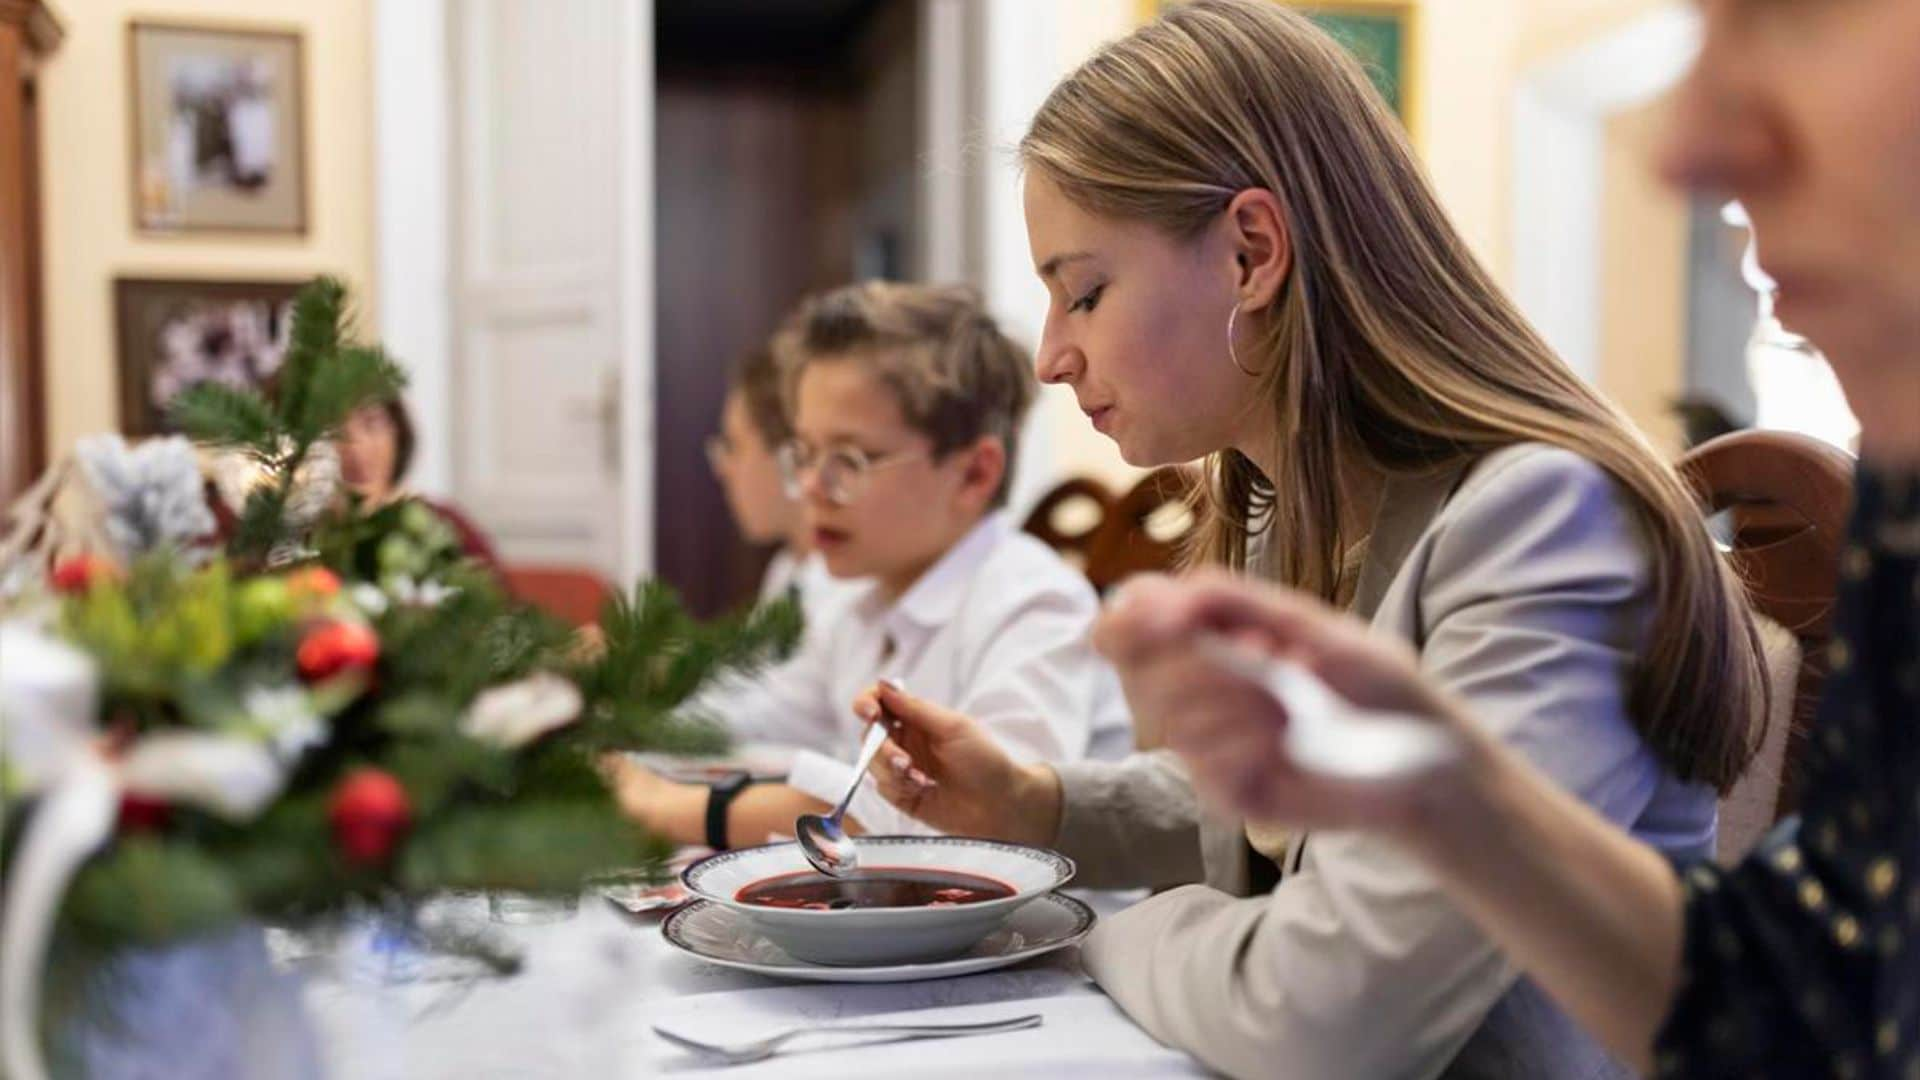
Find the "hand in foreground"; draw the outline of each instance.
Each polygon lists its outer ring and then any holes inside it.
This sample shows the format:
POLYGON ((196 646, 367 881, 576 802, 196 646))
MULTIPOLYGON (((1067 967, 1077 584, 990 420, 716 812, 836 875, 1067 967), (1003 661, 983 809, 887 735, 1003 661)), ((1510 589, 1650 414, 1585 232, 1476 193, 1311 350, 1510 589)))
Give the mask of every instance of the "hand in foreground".
POLYGON ((1358 781, 1331 778, 1305 771, 1287 753, 1283 737, 1288 717, 1271 696, 1210 664, 1194 647, 1195 636, 1210 631, 1298 661, 1355 705, 1398 712, 1452 726, 1463 736, 1469 762, 1485 744, 1451 701, 1425 679, 1405 643, 1371 633, 1365 625, 1303 594, 1217 572, 1205 572, 1180 581, 1159 577, 1136 578, 1115 598, 1095 629, 1095 645, 1119 668, 1134 712, 1160 718, 1167 745, 1187 761, 1197 790, 1209 803, 1250 819, 1324 828, 1372 827, 1396 831, 1418 822, 1427 808, 1446 796, 1462 766, 1457 763, 1410 780, 1358 781))
POLYGON ((865 721, 886 723, 892 733, 869 768, 883 797, 903 811, 948 834, 987 837, 1039 845, 1052 843, 1060 815, 1059 777, 1044 764, 1024 765, 1012 759, 976 720, 916 698, 887 684, 878 684, 855 699, 853 711, 865 721))

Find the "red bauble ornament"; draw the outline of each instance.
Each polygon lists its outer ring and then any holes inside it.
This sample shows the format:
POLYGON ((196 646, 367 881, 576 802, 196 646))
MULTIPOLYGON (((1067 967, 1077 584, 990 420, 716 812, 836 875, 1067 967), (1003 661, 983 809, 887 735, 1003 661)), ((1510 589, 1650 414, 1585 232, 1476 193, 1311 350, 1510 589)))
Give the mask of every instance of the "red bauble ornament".
POLYGON ((171 805, 161 800, 128 793, 122 795, 116 827, 117 832, 150 832, 164 829, 171 819, 171 805))
POLYGON ((329 802, 329 820, 335 842, 348 861, 363 866, 378 866, 385 863, 408 828, 411 818, 410 804, 403 788, 393 776, 379 769, 363 768, 346 775, 336 788, 329 802))
POLYGON ((58 593, 73 594, 86 592, 97 582, 111 578, 116 573, 113 564, 107 560, 88 554, 80 554, 61 560, 55 564, 51 577, 51 585, 58 593))
POLYGON ((369 627, 356 622, 333 621, 319 625, 307 634, 298 647, 296 661, 301 676, 309 682, 318 682, 343 673, 370 669, 379 657, 379 640, 369 627))

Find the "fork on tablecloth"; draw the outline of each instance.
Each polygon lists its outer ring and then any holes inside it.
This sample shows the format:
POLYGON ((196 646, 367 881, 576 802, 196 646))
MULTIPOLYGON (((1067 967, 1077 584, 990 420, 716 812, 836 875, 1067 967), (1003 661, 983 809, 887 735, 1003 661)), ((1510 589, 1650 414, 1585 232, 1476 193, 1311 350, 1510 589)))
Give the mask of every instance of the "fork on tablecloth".
POLYGON ((855 1045, 872 1045, 911 1040, 949 1038, 1017 1031, 1041 1026, 1043 1019, 1039 1013, 999 1021, 957 1024, 828 1025, 795 1028, 760 1040, 726 1046, 710 1044, 679 1035, 656 1026, 652 1030, 669 1042, 721 1064, 734 1065, 756 1062, 771 1057, 793 1040, 810 1035, 855 1036, 877 1036, 873 1040, 855 1045))

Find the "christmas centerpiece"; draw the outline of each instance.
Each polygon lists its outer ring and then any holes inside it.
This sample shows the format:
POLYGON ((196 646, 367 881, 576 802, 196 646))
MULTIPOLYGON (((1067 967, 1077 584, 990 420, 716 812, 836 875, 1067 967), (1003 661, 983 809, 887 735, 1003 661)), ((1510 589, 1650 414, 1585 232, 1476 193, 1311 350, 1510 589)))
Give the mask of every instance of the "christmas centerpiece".
POLYGON ((666 588, 647 583, 606 606, 595 642, 509 596, 490 572, 462 558, 449 530, 421 503, 368 506, 340 493, 329 441, 350 411, 399 393, 403 376, 380 349, 351 341, 343 286, 323 278, 299 297, 286 359, 272 395, 206 383, 176 397, 171 417, 201 448, 179 437, 129 446, 114 436, 87 441, 18 505, 0 555, 0 832, 6 903, 0 938, 0 1023, 8 1076, 40 1076, 36 1015, 46 952, 80 956, 164 945, 250 923, 300 924, 359 909, 401 910, 449 889, 573 893, 590 873, 649 864, 665 854, 620 815, 595 765, 604 752, 628 749, 712 751, 716 730, 677 711, 711 674, 753 665, 790 646, 799 626, 791 605, 712 625, 692 621, 666 588))

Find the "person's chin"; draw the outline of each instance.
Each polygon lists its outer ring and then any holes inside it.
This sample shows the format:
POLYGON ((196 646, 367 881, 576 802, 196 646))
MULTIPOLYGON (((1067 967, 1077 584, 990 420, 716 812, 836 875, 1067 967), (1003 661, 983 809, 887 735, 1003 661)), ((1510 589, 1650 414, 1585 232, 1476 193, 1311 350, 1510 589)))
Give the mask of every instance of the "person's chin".
POLYGON ((1123 461, 1134 467, 1150 469, 1165 465, 1185 463, 1205 454, 1196 454, 1186 457, 1179 457, 1169 453, 1167 447, 1149 439, 1126 437, 1122 435, 1113 439, 1123 461))
POLYGON ((1774 315, 1787 331, 1805 338, 1818 350, 1829 357, 1870 350, 1876 339, 1874 319, 1836 290, 1803 285, 1790 291, 1784 289, 1775 295, 1774 315))
POLYGON ((870 576, 873 572, 868 560, 855 544, 850 542, 850 538, 840 537, 824 540, 816 533, 814 546, 829 574, 838 579, 852 579, 870 576))

